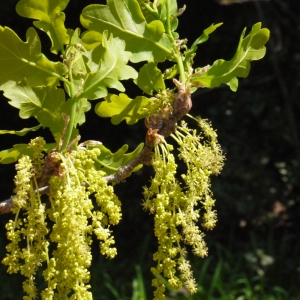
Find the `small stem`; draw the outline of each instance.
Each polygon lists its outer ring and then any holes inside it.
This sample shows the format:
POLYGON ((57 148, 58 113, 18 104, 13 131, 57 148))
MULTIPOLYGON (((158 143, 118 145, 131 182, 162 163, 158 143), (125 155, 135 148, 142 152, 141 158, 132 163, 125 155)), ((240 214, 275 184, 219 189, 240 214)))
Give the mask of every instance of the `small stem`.
POLYGON ((70 114, 70 118, 66 133, 64 137, 64 140, 60 150, 61 151, 65 150, 67 148, 71 138, 73 130, 75 126, 75 122, 77 110, 77 99, 75 98, 75 94, 74 87, 72 82, 69 82, 69 86, 70 90, 72 104, 70 114))
POLYGON ((159 19, 159 15, 158 12, 151 8, 148 4, 144 3, 142 3, 141 6, 142 6, 148 10, 156 19, 159 19))
POLYGON ((170 14, 170 0, 166 0, 166 7, 167 15, 166 30, 167 34, 172 38, 174 46, 175 54, 174 56, 177 62, 179 70, 180 77, 180 81, 181 83, 185 83, 186 79, 183 62, 181 53, 178 48, 174 39, 173 36, 171 29, 171 20, 172 16, 170 14))
POLYGON ((175 57, 178 65, 180 77, 180 80, 178 80, 182 83, 185 83, 186 82, 186 78, 185 74, 184 67, 181 55, 181 53, 177 50, 178 53, 177 53, 175 57))
POLYGON ((166 31, 169 36, 173 38, 172 32, 171 29, 171 22, 170 7, 170 0, 167 0, 166 3, 167 18, 166 27, 166 31))
MULTIPOLYGON (((70 114, 70 119, 68 124, 66 133, 64 138, 63 143, 60 149, 60 151, 62 151, 66 149, 70 141, 73 130, 75 126, 76 112, 77 106, 77 102, 72 96, 72 104, 70 114)), ((73 94, 72 91, 71 94, 73 94)), ((72 88, 73 90, 73 87, 72 88)))

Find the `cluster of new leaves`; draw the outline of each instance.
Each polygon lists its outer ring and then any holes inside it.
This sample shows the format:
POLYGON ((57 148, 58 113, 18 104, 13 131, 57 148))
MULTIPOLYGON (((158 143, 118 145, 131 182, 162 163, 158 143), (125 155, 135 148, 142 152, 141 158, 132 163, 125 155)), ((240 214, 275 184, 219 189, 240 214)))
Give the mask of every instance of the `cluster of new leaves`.
POLYGON ((120 218, 120 204, 108 182, 119 183, 144 164, 150 164, 155 168, 158 183, 145 190, 146 207, 155 214, 155 233, 158 238, 159 249, 154 258, 159 264, 153 272, 157 277, 153 284, 157 289, 155 299, 163 299, 163 284, 159 274, 166 276, 173 287, 180 287, 182 283, 192 292, 196 290, 183 247, 172 248, 174 242, 184 242, 192 246, 195 254, 202 256, 207 255, 205 245, 202 241, 203 234, 195 224, 201 215, 193 207, 202 204, 206 211, 203 220, 203 228, 211 229, 216 221, 209 179, 210 175, 218 173, 222 165, 223 157, 216 140, 216 135, 209 125, 197 119, 206 139, 184 127, 177 127, 177 123, 192 107, 191 92, 204 87, 211 88, 226 84, 234 91, 238 88, 238 77, 246 77, 250 69, 250 62, 264 57, 269 31, 256 23, 248 35, 243 31, 235 55, 230 61, 218 60, 210 66, 193 67, 194 59, 198 46, 206 41, 221 24, 212 24, 188 47, 186 40, 179 37, 177 30, 179 17, 185 8, 178 8, 176 0, 107 0, 107 5, 93 4, 84 8, 80 17, 81 24, 86 30, 64 28, 65 10, 69 0, 20 0, 16 7, 17 14, 34 20, 34 26, 48 35, 51 41, 51 53, 58 55, 58 62, 50 61, 41 51, 41 43, 35 27, 28 28, 24 43, 11 28, 0 27, 0 88, 11 105, 19 110, 19 116, 24 119, 34 117, 38 123, 35 127, 16 130, 0 130, 0 134, 11 134, 24 135, 28 132, 48 128, 52 133, 54 140, 39 147, 38 164, 34 148, 21 143, 0 152, 0 163, 11 163, 19 160, 13 211, 17 213, 16 220, 7 225, 11 242, 9 249, 10 253, 4 261, 9 267, 10 272, 20 271, 28 278, 24 285, 29 300, 35 297, 33 278, 39 261, 48 261, 44 276, 49 286, 42 294, 43 299, 52 299, 57 291, 60 297, 67 297, 72 293, 74 298, 91 299, 87 284, 89 277, 87 269, 90 263, 89 248, 91 241, 87 234, 94 232, 102 242, 100 251, 110 257, 114 256, 113 240, 107 226, 117 224, 120 218), (95 108, 96 115, 111 118, 111 122, 116 125, 125 120, 129 126, 141 119, 146 119, 148 126, 145 145, 141 143, 132 153, 126 153, 129 146, 123 145, 115 154, 99 142, 89 140, 78 145, 80 137, 78 127, 86 121, 85 114, 91 107, 90 101, 100 99, 95 108), (176 176, 176 164, 170 147, 164 140, 170 135, 178 142, 180 157, 187 165, 188 173, 181 177, 189 189, 184 193, 176 176), (48 235, 47 229, 41 227, 43 235, 31 236, 29 230, 38 231, 36 218, 31 215, 38 212, 41 218, 40 225, 48 218, 55 224, 48 235), (132 80, 143 92, 132 100, 126 93, 122 80, 132 80), (47 238, 57 246, 52 259, 48 258, 47 238), (20 250, 17 245, 21 235, 27 236, 27 248, 20 250), (51 208, 47 210, 39 195, 42 190, 48 197, 51 208), (28 212, 27 222, 21 224, 18 215, 22 208, 28 212), (174 65, 164 71, 158 65, 166 60, 174 65), (171 230, 170 243, 162 238, 164 225, 168 234, 171 230), (173 80, 176 86, 172 91, 166 88, 166 80, 173 80), (89 197, 94 194, 99 211, 94 210, 89 197), (76 271, 68 268, 78 258, 76 271), (145 63, 138 71, 133 65, 139 62, 145 63), (29 181, 24 180, 22 170, 27 170, 29 181), (109 93, 109 89, 119 90, 119 95, 109 93), (185 229, 181 236, 176 226, 181 226, 185 229), (167 195, 173 186, 177 194, 167 195), (194 215, 188 219, 184 217, 194 210, 194 215), (79 246, 74 244, 74 237, 81 242, 79 246), (25 260, 24 266, 20 266, 18 259, 25 260), (174 276, 179 269, 182 279, 174 276), (42 251, 33 250, 27 250, 38 246, 42 251), (34 268, 30 270, 30 264, 35 260, 34 268), (86 260, 79 259, 83 255, 88 255, 86 260), (79 217, 80 221, 77 227, 74 223, 79 217), (186 147, 185 134, 189 143, 186 147))

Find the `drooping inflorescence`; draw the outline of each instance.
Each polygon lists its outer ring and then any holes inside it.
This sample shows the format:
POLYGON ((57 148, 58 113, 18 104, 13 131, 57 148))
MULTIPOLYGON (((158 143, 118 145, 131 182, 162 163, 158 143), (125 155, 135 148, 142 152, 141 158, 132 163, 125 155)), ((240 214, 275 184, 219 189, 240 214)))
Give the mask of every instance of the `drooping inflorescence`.
POLYGON ((48 179, 49 188, 47 201, 43 201, 39 192, 37 183, 42 175, 40 160, 44 143, 43 139, 37 138, 30 143, 34 153, 33 159, 23 156, 17 165, 17 174, 15 178, 16 190, 13 199, 13 210, 16 214, 14 219, 7 223, 8 237, 11 241, 7 248, 8 253, 2 262, 9 266, 8 271, 11 273, 20 272, 27 278, 23 284, 24 291, 28 294, 23 299, 35 299, 37 295, 34 280, 38 268, 42 269, 47 286, 41 293, 42 299, 66 298, 71 296, 75 299, 92 299, 89 282, 90 278, 89 267, 91 263, 91 235, 94 233, 100 242, 100 252, 109 258, 113 258, 118 251, 113 246, 115 242, 110 229, 110 225, 117 225, 121 218, 120 203, 112 188, 103 177, 104 173, 94 168, 94 160, 100 152, 99 148, 85 149, 62 153, 51 150, 51 157, 56 163, 56 169, 48 179), (54 250, 50 253, 49 245, 54 250))

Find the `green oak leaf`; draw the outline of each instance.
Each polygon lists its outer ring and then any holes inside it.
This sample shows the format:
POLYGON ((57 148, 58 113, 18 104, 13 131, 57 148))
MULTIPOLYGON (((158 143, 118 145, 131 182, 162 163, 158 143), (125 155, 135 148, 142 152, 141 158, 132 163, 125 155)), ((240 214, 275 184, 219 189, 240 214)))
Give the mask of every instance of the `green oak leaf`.
POLYGON ((93 4, 84 8, 80 17, 81 23, 85 28, 103 33, 106 29, 115 36, 120 38, 126 42, 126 50, 134 53, 130 59, 133 62, 139 62, 144 60, 161 62, 165 60, 167 56, 171 56, 172 54, 173 45, 165 30, 163 23, 159 20, 155 20, 149 23, 147 23, 137 0, 107 0, 107 5, 93 4))
POLYGON ((196 52, 198 48, 197 45, 201 44, 205 42, 209 39, 209 35, 214 32, 217 28, 221 26, 224 23, 219 23, 217 24, 213 24, 209 27, 205 29, 200 37, 196 39, 188 51, 187 50, 186 56, 188 56, 196 52))
POLYGON ((0 130, 0 134, 15 134, 19 136, 23 136, 27 134, 28 132, 32 131, 36 131, 42 127, 42 125, 37 125, 37 126, 29 128, 24 128, 21 130, 0 130))
POLYGON ((157 63, 151 62, 146 64, 140 69, 138 76, 138 78, 134 81, 138 86, 141 89, 146 93, 150 95, 152 95, 154 91, 158 92, 165 89, 165 85, 162 73, 157 67, 157 63))
MULTIPOLYGON (((12 148, 1 151, 0 152, 0 163, 3 164, 8 164, 16 162, 19 158, 24 155, 28 155, 29 157, 33 157, 33 153, 32 149, 29 148, 28 144, 16 144, 12 148)), ((56 143, 51 143, 45 145, 43 150, 46 152, 56 147, 56 143)))
MULTIPOLYGON (((136 157, 142 150, 144 146, 144 143, 140 143, 134 151, 130 153, 126 153, 128 149, 128 145, 126 144, 121 147, 117 152, 113 153, 103 145, 98 146, 98 147, 101 151, 100 155, 99 155, 95 161, 96 163, 95 165, 97 169, 100 169, 104 171, 107 175, 115 173, 122 166, 123 166, 128 163, 136 157)), ((134 172, 140 169, 143 165, 141 164, 134 168, 133 172, 134 172)))
MULTIPOLYGON (((87 99, 83 98, 82 98, 78 100, 77 105, 77 115, 76 124, 81 125, 86 121, 85 113, 91 109, 91 104, 87 99)), ((70 102, 73 100, 69 99, 68 102, 70 102)))
POLYGON ((65 15, 62 11, 65 9, 69 2, 69 0, 20 0, 16 6, 16 11, 20 16, 38 20, 33 22, 34 25, 41 30, 47 33, 51 40, 52 46, 50 51, 56 54, 60 51, 64 53, 64 45, 69 43, 69 37, 66 29, 64 25, 65 15))
POLYGON ((26 84, 23 80, 21 83, 12 87, 4 92, 4 96, 10 99, 9 104, 21 110, 19 114, 21 118, 26 119, 33 116, 38 120, 43 127, 49 127, 53 134, 62 132, 64 126, 64 122, 62 118, 62 113, 68 113, 68 105, 65 100, 65 95, 63 89, 52 87, 31 87, 26 84))
MULTIPOLYGON (((78 27, 75 31, 71 30, 68 30, 68 34, 70 35, 70 42, 67 46, 65 51, 67 57, 64 61, 68 68, 72 70, 72 88, 75 92, 75 97, 78 98, 78 96, 82 91, 83 83, 89 71, 86 64, 87 57, 82 54, 86 51, 82 45, 80 37, 80 30, 78 27)), ((69 96, 71 96, 71 87, 68 83, 64 82, 64 87, 69 96)))
POLYGON ((168 2, 163 0, 159 1, 151 2, 146 2, 143 0, 137 0, 142 9, 142 12, 147 22, 148 23, 149 23, 154 20, 160 20, 163 24, 166 29, 168 25, 169 27, 168 20, 168 14, 167 3, 169 6, 169 13, 171 17, 169 21, 170 21, 170 28, 174 39, 176 39, 180 36, 174 31, 177 29, 178 25, 178 20, 176 16, 178 12, 177 0, 168 0, 168 2))
MULTIPOLYGON (((174 39, 176 39, 180 36, 174 31, 177 29, 178 25, 178 19, 179 18, 175 17, 178 12, 178 9, 177 0, 168 0, 169 2, 169 12, 171 16, 170 23, 172 34, 174 39)), ((165 29, 167 26, 168 19, 167 14, 168 16, 167 7, 167 1, 161 1, 161 5, 158 6, 159 16, 160 14, 160 20, 163 22, 165 29)))
POLYGON ((236 53, 230 61, 226 61, 221 59, 217 60, 206 72, 197 72, 191 76, 191 85, 198 87, 205 87, 212 88, 217 87, 224 83, 228 85, 232 91, 236 91, 238 87, 238 77, 247 77, 250 70, 250 62, 253 60, 258 60, 264 57, 266 50, 265 45, 269 38, 270 33, 268 29, 264 28, 261 29, 261 23, 256 23, 252 28, 251 32, 245 37, 246 27, 243 31, 238 45, 236 53))
POLYGON ((91 30, 89 30, 82 33, 81 40, 82 44, 85 48, 87 50, 92 50, 94 49, 102 43, 102 34, 99 33, 99 32, 91 30))
POLYGON ((137 72, 131 66, 127 65, 131 52, 124 51, 125 45, 124 41, 118 38, 113 38, 112 34, 107 40, 107 31, 104 31, 102 38, 102 44, 97 47, 89 53, 90 57, 88 65, 91 71, 87 76, 84 82, 82 92, 79 96, 92 100, 105 97, 107 94, 107 87, 114 88, 120 91, 125 91, 124 87, 119 80, 123 80, 131 78, 137 78, 137 72))
POLYGON ((54 85, 58 85, 58 81, 67 70, 66 66, 59 62, 55 63, 48 60, 41 52, 41 46, 39 38, 34 28, 28 28, 26 36, 26 42, 24 42, 18 37, 14 31, 9 28, 0 26, 0 89, 4 90, 9 88, 16 83, 21 81, 22 79, 26 79, 27 83, 31 86, 54 85))
POLYGON ((109 94, 105 99, 106 100, 97 104, 95 108, 95 112, 101 117, 111 117, 111 122, 115 125, 119 124, 122 120, 126 120, 127 124, 131 125, 136 123, 140 119, 145 118, 146 114, 144 109, 146 108, 151 100, 143 96, 138 96, 134 99, 129 98, 126 94, 122 93, 118 95, 109 94))

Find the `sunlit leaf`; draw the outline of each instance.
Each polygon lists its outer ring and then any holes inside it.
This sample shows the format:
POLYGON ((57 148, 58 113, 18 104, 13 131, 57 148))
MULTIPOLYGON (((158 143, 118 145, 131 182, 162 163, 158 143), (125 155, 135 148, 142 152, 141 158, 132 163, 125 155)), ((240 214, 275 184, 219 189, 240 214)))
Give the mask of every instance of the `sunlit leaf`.
MULTIPOLYGON (((82 98, 78 101, 77 106, 77 115, 76 124, 82 125, 86 120, 85 113, 91 109, 91 103, 84 98, 82 98)), ((71 99, 67 100, 70 101, 71 101, 71 99)))
POLYGON ((165 84, 163 78, 162 72, 157 68, 157 64, 153 62, 150 62, 145 65, 141 68, 139 72, 138 77, 135 81, 135 82, 139 87, 141 89, 146 93, 150 95, 152 95, 154 91, 158 92, 165 89, 165 84))
POLYGON ((205 42, 209 39, 209 35, 214 32, 217 28, 221 26, 224 23, 219 23, 217 24, 213 24, 209 27, 205 29, 200 37, 195 40, 190 49, 191 51, 195 52, 197 49, 197 45, 201 44, 205 42))
POLYGON ((81 38, 82 44, 85 48, 87 50, 92 50, 101 44, 102 40, 102 34, 99 33, 99 32, 91 30, 88 30, 83 33, 81 38))
POLYGON ((16 9, 17 13, 22 16, 25 17, 38 20, 33 22, 36 27, 47 33, 51 40, 52 44, 51 51, 56 54, 60 51, 63 52, 63 46, 69 42, 69 37, 66 29, 64 25, 65 15, 62 11, 65 9, 68 4, 69 0, 20 0, 17 4, 16 9))
POLYGON ((126 41, 126 50, 132 52, 133 54, 130 60, 134 62, 137 62, 145 60, 154 61, 164 61, 166 57, 172 55, 172 50, 173 46, 167 34, 165 34, 165 29, 163 23, 159 20, 154 20, 148 24, 142 12, 137 0, 108 0, 106 5, 95 4, 85 7, 81 15, 81 23, 85 28, 103 33, 106 30, 114 35, 114 37, 118 37, 126 41))
MULTIPOLYGON (((138 145, 138 146, 134 151, 130 153, 126 153, 128 149, 128 145, 126 144, 121 147, 117 152, 113 153, 108 149, 105 146, 101 145, 98 147, 101 151, 101 153, 97 158, 96 162, 96 166, 99 170, 100 167, 107 175, 115 173, 121 166, 123 166, 132 160, 142 151, 144 144, 142 143, 138 145)), ((138 170, 142 167, 142 164, 140 164, 132 171, 134 172, 138 170)))
POLYGON ((191 81, 192 85, 199 87, 205 87, 212 88, 217 87, 224 83, 228 85, 232 91, 236 91, 238 86, 238 77, 247 77, 250 70, 250 62, 253 60, 258 60, 264 57, 266 50, 265 45, 269 38, 269 30, 265 28, 261 29, 261 23, 257 23, 252 28, 251 32, 245 37, 245 28, 242 34, 240 40, 236 53, 230 61, 226 61, 221 59, 214 62, 214 63, 206 72, 202 73, 202 72, 196 73, 192 76, 191 81))
POLYGON ((79 96, 92 100, 104 97, 107 95, 107 87, 114 88, 120 91, 125 91, 125 88, 119 80, 123 80, 131 78, 137 78, 137 72, 131 66, 127 65, 131 52, 124 51, 125 45, 124 41, 120 40, 119 38, 115 38, 111 35, 109 39, 107 39, 107 32, 104 32, 102 39, 102 44, 97 47, 92 51, 88 65, 91 71, 87 76, 84 82, 82 94, 79 96))
POLYGON ((142 96, 138 96, 134 99, 129 98, 126 94, 122 93, 118 95, 109 94, 105 99, 106 100, 101 102, 96 105, 95 112, 101 117, 111 117, 111 122, 115 125, 119 124, 122 120, 126 120, 127 124, 131 125, 135 123, 140 119, 145 118, 145 113, 144 108, 148 106, 150 99, 142 96))
POLYGON ((27 133, 32 131, 36 131, 42 127, 42 125, 37 125, 37 126, 29 128, 24 128, 21 130, 0 130, 0 134, 13 134, 17 135, 22 136, 26 135, 27 133))
POLYGON ((26 119, 33 116, 39 121, 41 125, 45 127, 49 127, 53 134, 54 133, 61 132, 64 126, 64 122, 62 118, 62 113, 68 113, 67 104, 65 100, 65 94, 63 90, 59 88, 53 87, 32 87, 28 86, 25 82, 21 82, 20 84, 16 85, 5 91, 4 96, 10 99, 9 104, 21 110, 20 111, 19 114, 21 118, 26 119))
MULTIPOLYGON (((23 155, 27 155, 31 158, 33 156, 33 152, 31 148, 29 148, 28 144, 16 144, 11 148, 6 150, 0 151, 0 163, 3 164, 8 164, 16 162, 23 155)), ((45 144, 43 151, 47 152, 52 149, 55 148, 56 144, 55 143, 45 144)))
POLYGON ((27 83, 31 86, 53 85, 57 84, 58 80, 67 70, 65 65, 59 62, 55 63, 48 60, 41 52, 41 47, 39 38, 34 28, 29 28, 26 35, 26 42, 24 42, 18 37, 14 31, 6 27, 4 28, 0 26, 0 89, 4 90, 14 84, 21 81, 22 79, 26 79, 27 83))

